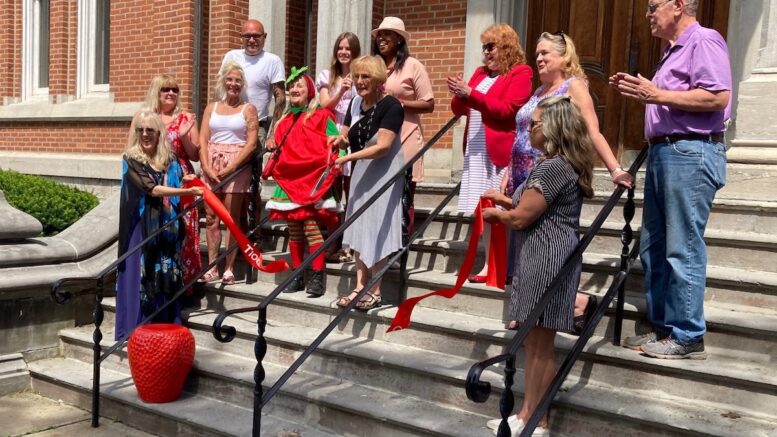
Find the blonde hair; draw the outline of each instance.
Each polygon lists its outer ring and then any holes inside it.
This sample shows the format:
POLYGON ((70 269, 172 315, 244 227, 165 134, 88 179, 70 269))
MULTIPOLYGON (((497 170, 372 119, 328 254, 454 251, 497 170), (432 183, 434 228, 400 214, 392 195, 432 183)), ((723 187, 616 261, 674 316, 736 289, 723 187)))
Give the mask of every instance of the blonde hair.
MULTIPOLYGON (((315 110, 319 108, 319 97, 314 87, 314 96, 308 103, 305 117, 303 122, 310 118, 315 111, 315 110)), ((286 85, 287 89, 295 83, 301 79, 308 87, 308 82, 304 78, 302 74, 295 79, 291 82, 286 85)), ((279 120, 279 122, 287 117, 291 112, 292 104, 288 104, 285 111, 283 115, 279 120)))
MULTIPOLYGON (((526 64, 526 59, 525 52, 520 43, 520 39, 514 29, 506 23, 499 23, 489 27, 481 34, 480 39, 482 43, 494 43, 498 49, 496 57, 497 62, 500 68, 500 74, 507 74, 515 65, 526 64)), ((484 72, 488 74, 487 67, 483 66, 484 72)))
MULTIPOLYGON (((146 93, 144 102, 143 109, 154 112, 161 113, 160 96, 161 88, 166 87, 179 87, 178 83, 172 76, 165 74, 158 74, 153 77, 146 93)), ((180 103, 181 97, 179 92, 173 114, 177 113, 180 109, 180 103)))
POLYGON ((589 198, 593 196, 592 180, 593 174, 593 149, 586 123, 578 109, 569 96, 554 96, 541 100, 536 109, 540 111, 541 127, 545 140, 546 159, 559 155, 564 156, 579 175, 578 184, 584 196, 589 198))
POLYGON ((240 64, 234 61, 228 61, 221 67, 215 87, 214 92, 216 101, 225 101, 227 97, 226 88, 226 76, 235 71, 239 72, 243 85, 241 89, 239 97, 241 102, 247 102, 247 85, 244 71, 240 64))
POLYGON ((382 57, 375 55, 377 56, 362 56, 351 62, 351 72, 352 76, 359 74, 367 74, 374 80, 378 82, 378 85, 384 85, 387 79, 387 67, 382 57))
POLYGON ((575 45, 572 38, 562 32, 554 34, 547 32, 543 32, 538 39, 537 43, 544 40, 553 44, 555 51, 561 55, 563 62, 562 70, 564 73, 565 77, 574 77, 582 80, 587 83, 587 77, 579 62, 579 58, 576 52, 575 45))
POLYGON ((164 170, 174 158, 173 153, 167 141, 167 137, 165 127, 163 122, 158 114, 149 110, 143 110, 134 115, 131 125, 133 127, 130 133, 127 146, 124 153, 125 157, 150 165, 159 170, 164 170), (149 127, 158 131, 159 135, 154 156, 149 156, 144 152, 140 143, 140 136, 135 129, 142 127, 144 123, 149 127))

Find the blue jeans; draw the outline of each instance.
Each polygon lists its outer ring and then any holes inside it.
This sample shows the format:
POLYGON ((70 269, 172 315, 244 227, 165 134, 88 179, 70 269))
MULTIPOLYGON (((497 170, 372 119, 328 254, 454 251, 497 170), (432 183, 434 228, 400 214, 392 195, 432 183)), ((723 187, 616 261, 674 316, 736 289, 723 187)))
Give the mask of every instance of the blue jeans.
POLYGON ((707 252, 703 236, 716 191, 724 186, 726 177, 726 153, 724 144, 701 140, 684 140, 673 143, 661 143, 650 146, 646 172, 642 226, 640 238, 640 255, 645 274, 645 286, 648 319, 660 338, 669 335, 680 344, 692 344, 701 340, 706 331, 703 308, 706 279, 707 252))

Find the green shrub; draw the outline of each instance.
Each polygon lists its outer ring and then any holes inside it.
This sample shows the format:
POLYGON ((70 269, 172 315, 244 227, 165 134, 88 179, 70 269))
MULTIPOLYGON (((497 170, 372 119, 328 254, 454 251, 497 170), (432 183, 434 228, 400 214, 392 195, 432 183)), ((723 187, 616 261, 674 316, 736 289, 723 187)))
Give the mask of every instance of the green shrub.
POLYGON ((95 195, 68 186, 49 179, 31 175, 27 175, 13 171, 0 170, 0 187, 9 203, 14 207, 29 214, 39 220, 43 226, 43 235, 54 235, 65 229, 97 205, 99 201, 95 195))

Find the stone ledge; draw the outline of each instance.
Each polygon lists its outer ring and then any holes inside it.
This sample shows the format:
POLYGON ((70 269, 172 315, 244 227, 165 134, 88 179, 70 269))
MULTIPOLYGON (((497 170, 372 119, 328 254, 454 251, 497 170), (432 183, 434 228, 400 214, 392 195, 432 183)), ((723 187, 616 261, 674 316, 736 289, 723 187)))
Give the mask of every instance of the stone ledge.
POLYGON ((114 180, 118 182, 121 178, 122 160, 121 154, 91 154, 26 152, 0 151, 0 169, 11 169, 22 173, 46 176, 71 177, 114 180))
POLYGON ((58 104, 36 101, 11 104, 4 106, 0 106, 0 122, 37 122, 50 121, 59 122, 82 121, 130 121, 135 112, 139 110, 143 103, 137 102, 113 102, 107 99, 99 98, 84 98, 76 101, 58 104))

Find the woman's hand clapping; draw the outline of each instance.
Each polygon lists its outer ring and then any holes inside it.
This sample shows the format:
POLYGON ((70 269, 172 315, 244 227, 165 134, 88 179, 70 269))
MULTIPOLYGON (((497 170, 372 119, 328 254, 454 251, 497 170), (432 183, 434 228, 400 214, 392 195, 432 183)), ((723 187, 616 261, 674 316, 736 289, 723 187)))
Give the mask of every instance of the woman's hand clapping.
POLYGON ((471 89, 463 79, 463 74, 459 74, 455 76, 449 76, 447 79, 447 85, 450 92, 457 97, 461 98, 465 98, 469 97, 471 93, 471 89))

